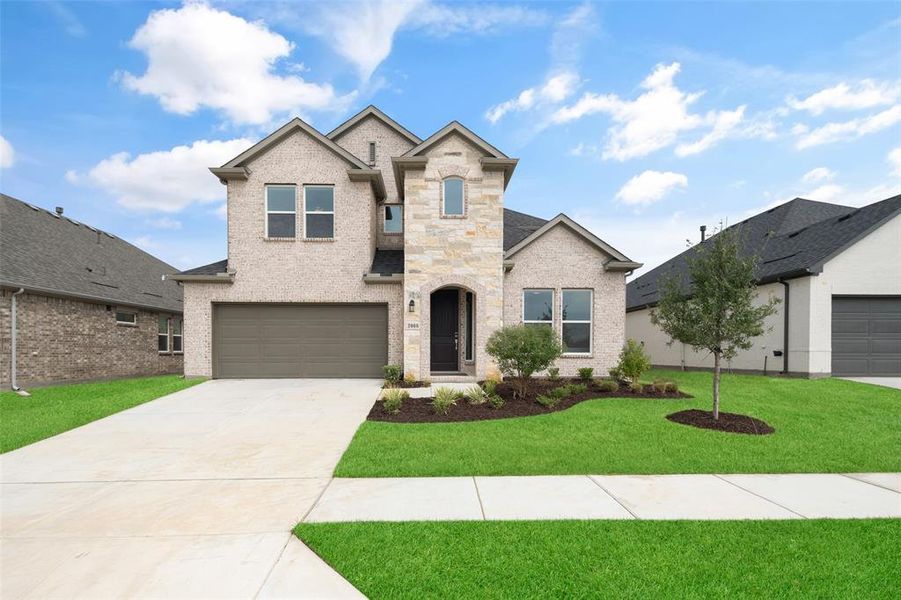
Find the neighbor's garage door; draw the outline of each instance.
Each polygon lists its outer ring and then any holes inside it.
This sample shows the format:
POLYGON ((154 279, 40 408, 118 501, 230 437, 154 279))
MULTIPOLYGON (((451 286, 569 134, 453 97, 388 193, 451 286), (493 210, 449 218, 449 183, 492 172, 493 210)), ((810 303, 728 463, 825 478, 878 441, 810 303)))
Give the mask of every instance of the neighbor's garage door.
POLYGON ((891 297, 834 297, 832 299, 832 375, 901 376, 901 296, 891 297))
POLYGON ((214 376, 221 378, 347 377, 382 377, 382 368, 387 362, 387 306, 383 304, 219 304, 214 306, 213 325, 213 346, 214 376))

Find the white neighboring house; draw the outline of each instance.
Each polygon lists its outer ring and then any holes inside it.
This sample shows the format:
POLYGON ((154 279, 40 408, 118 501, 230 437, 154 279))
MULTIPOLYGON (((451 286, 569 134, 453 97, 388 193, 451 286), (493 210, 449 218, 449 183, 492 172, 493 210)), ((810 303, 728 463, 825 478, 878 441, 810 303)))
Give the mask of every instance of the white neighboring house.
MULTIPOLYGON (((901 376, 901 196, 896 196, 858 209, 797 198, 730 227, 740 233, 746 251, 759 254, 759 301, 774 296, 782 299, 775 314, 767 319, 768 332, 756 339, 753 347, 734 358, 729 365, 735 371, 780 373, 810 377, 837 376, 901 376)), ((667 273, 687 273, 686 257, 695 251, 690 249, 627 284, 626 336, 642 343, 656 366, 684 366, 688 368, 712 368, 713 356, 671 340, 650 322, 650 314, 658 299, 658 284, 667 273)))

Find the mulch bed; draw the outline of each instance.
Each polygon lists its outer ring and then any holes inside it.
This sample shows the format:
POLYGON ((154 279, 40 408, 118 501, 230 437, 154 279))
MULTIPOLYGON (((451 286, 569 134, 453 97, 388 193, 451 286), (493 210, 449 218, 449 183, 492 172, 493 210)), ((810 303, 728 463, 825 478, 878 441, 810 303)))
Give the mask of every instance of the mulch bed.
POLYGON ((774 433, 775 429, 764 421, 745 415, 731 413, 719 412, 719 420, 714 420, 712 412, 696 409, 691 409, 674 413, 666 416, 667 419, 673 422, 694 427, 733 433, 755 435, 766 435, 774 433))
POLYGON ((416 388, 427 387, 431 384, 421 381, 411 381, 401 380, 397 382, 392 384, 387 383, 383 384, 383 389, 394 388, 398 388, 407 389, 416 388))
POLYGON ((608 392, 602 391, 594 382, 590 383, 586 392, 561 399, 553 408, 543 406, 536 401, 537 396, 563 384, 580 382, 581 381, 562 378, 555 382, 544 380, 533 380, 529 394, 522 398, 513 399, 514 387, 508 383, 500 383, 495 390, 506 401, 502 407, 495 409, 487 403, 479 405, 470 405, 464 397, 445 415, 436 414, 431 404, 431 398, 413 398, 405 401, 399 413, 391 414, 385 411, 381 401, 376 401, 367 418, 374 421, 405 423, 460 422, 510 418, 545 414, 565 410, 583 401, 601 398, 616 398, 683 399, 693 397, 682 392, 670 393, 660 393, 651 386, 645 386, 643 393, 635 393, 626 387, 621 387, 618 391, 608 392))

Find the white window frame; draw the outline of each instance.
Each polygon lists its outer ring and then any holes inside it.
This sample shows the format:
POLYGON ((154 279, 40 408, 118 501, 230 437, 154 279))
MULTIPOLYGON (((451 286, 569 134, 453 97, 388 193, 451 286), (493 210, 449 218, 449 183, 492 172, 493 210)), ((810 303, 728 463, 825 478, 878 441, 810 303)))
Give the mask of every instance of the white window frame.
POLYGON ((294 184, 277 184, 273 183, 264 185, 264 227, 265 237, 270 239, 287 240, 297 239, 297 199, 296 190, 297 186, 294 184), (294 188, 294 211, 270 211, 268 207, 268 189, 271 187, 289 187, 294 188), (295 231, 293 237, 285 236, 281 236, 270 238, 268 228, 268 216, 271 214, 292 214, 295 218, 295 231))
POLYGON ((303 233, 304 239, 311 240, 335 239, 337 226, 335 211, 336 204, 335 189, 335 185, 325 184, 303 184, 303 233), (331 211, 308 211, 306 205, 306 191, 313 188, 327 188, 332 190, 333 204, 331 211), (308 235, 307 220, 307 215, 332 215, 333 223, 331 238, 311 237, 308 235))
POLYGON ((116 324, 118 325, 129 326, 133 327, 137 326, 137 313, 133 311, 124 310, 116 309, 115 314, 116 324), (119 319, 119 314, 129 315, 133 318, 129 321, 123 321, 119 319))
POLYGON ((403 219, 404 205, 399 203, 384 203, 383 206, 383 211, 389 207, 399 207, 401 211, 400 227, 400 231, 386 231, 388 221, 383 215, 383 233, 387 235, 398 235, 403 234, 404 230, 404 223, 403 219))
POLYGON ((179 334, 175 334, 173 330, 170 325, 171 337, 172 341, 171 344, 172 354, 183 354, 184 350, 183 340, 184 326, 184 321, 183 317, 175 317, 174 319, 180 322, 179 334), (179 338, 181 342, 181 350, 175 350, 175 346, 174 342, 175 338, 179 338))
POLYGON ((160 354, 170 354, 172 349, 172 344, 170 339, 172 327, 171 326, 171 318, 163 315, 158 315, 157 324, 158 331, 157 335, 158 341, 157 340, 158 352, 160 354), (159 349, 159 338, 165 334, 166 342, 166 350, 159 349), (166 321, 166 330, 164 334, 159 331, 159 321, 164 318, 166 321))
POLYGON ((521 311, 522 323, 528 325, 536 324, 541 325, 549 325, 553 329, 555 321, 556 304, 555 299, 555 288, 523 288, 521 296, 521 311), (551 292, 551 319, 546 321, 544 320, 527 320, 525 313, 525 297, 527 292, 540 292, 551 292))
POLYGON ((564 346, 563 331, 566 324, 583 324, 587 323, 589 326, 589 348, 588 352, 563 352, 562 356, 579 356, 584 357, 593 355, 593 330, 594 290, 591 288, 561 288, 560 299, 561 304, 560 309, 561 318, 560 333, 560 338, 561 346, 564 346), (589 292, 589 320, 584 320, 564 319, 563 309, 564 295, 568 291, 572 292, 574 291, 589 292))
POLYGON ((463 177, 455 176, 450 176, 442 179, 441 200, 441 217, 462 218, 466 217, 467 208, 466 195, 466 183, 463 177), (447 202, 446 183, 451 180, 459 180, 461 183, 461 213, 448 213, 446 210, 447 202))

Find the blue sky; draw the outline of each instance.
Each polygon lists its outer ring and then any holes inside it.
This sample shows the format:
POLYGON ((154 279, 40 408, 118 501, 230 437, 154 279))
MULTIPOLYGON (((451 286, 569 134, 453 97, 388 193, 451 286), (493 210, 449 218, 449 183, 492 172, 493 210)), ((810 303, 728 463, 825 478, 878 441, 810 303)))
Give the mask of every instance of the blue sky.
POLYGON ((634 259, 653 266, 682 249, 701 223, 735 222, 767 206, 799 196, 860 206, 901 192, 901 9, 897 3, 562 3, 419 2, 396 3, 160 2, 1 2, 0 11, 0 190, 48 209, 61 204, 69 216, 121 236, 182 269, 225 257, 224 188, 207 172, 297 114, 324 132, 372 102, 423 138, 455 118, 521 162, 504 198, 507 207, 546 217, 565 211, 634 259))

